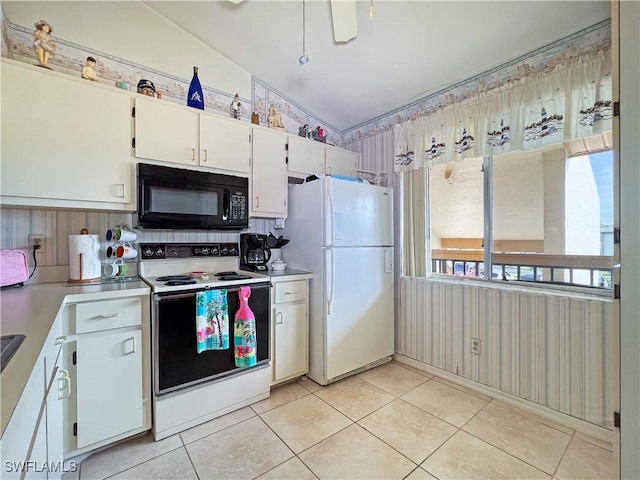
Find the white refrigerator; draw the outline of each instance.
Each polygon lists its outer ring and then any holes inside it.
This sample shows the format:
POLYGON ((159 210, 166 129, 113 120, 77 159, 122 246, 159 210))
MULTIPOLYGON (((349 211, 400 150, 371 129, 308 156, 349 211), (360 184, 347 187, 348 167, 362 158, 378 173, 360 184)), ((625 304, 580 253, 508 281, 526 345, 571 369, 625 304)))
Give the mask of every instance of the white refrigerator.
POLYGON ((348 375, 388 361, 394 352, 393 196, 391 188, 359 183, 327 176, 310 182, 291 186, 289 190, 289 214, 286 222, 285 235, 291 241, 283 250, 283 258, 289 268, 311 271, 315 275, 310 282, 309 325, 309 377, 320 384, 324 385, 348 375))

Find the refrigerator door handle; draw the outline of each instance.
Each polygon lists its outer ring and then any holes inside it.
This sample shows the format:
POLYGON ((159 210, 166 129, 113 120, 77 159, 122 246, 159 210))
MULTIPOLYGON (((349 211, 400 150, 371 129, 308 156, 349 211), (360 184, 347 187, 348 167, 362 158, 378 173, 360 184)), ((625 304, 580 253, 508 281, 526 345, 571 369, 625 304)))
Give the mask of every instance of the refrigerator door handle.
POLYGON ((331 235, 328 241, 327 247, 332 247, 334 242, 335 232, 334 207, 332 191, 332 185, 330 179, 326 179, 327 192, 329 207, 330 220, 331 230, 331 235))
POLYGON ((331 266, 330 287, 328 291, 327 308, 327 313, 329 316, 332 312, 332 306, 334 294, 335 278, 335 255, 332 249, 327 249, 327 253, 331 254, 331 266))

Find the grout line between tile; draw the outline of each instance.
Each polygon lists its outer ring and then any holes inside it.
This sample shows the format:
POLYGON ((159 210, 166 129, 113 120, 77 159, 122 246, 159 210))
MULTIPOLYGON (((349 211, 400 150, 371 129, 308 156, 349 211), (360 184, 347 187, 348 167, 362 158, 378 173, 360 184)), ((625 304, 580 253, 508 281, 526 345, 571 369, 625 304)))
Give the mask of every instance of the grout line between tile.
MULTIPOLYGON (((489 441, 481 438, 467 431, 461 429, 461 431, 475 438, 480 441, 485 443, 514 458, 532 467, 546 475, 553 477, 553 475, 543 470, 539 467, 534 465, 528 461, 516 456, 512 453, 508 452, 497 446, 493 444, 489 441)), ((557 469, 557 465, 554 470, 557 469)))
POLYGON ((188 451, 185 444, 184 448, 187 455, 195 473, 198 480, 200 480, 200 475, 188 451))
POLYGON ((575 434, 575 432, 574 432, 566 446, 555 468, 553 473, 552 478, 555 477, 556 474, 560 466, 569 447, 569 446, 574 438, 575 434))
POLYGON ((557 424, 566 429, 571 430, 572 433, 569 433, 553 425, 548 424, 538 419, 539 418, 544 418, 539 416, 532 412, 528 412, 528 411, 495 398, 492 398, 489 403, 494 403, 494 406, 500 408, 513 412, 521 416, 538 423, 546 426, 564 434, 573 436, 575 433, 577 431, 552 420, 547 420, 551 423, 557 424))
MULTIPOLYGON (((181 435, 182 432, 175 434, 180 436, 180 439, 185 447, 208 437, 221 432, 245 422, 259 415, 251 409, 254 415, 250 417, 233 424, 227 426, 216 431, 203 436, 192 441, 187 443, 184 442, 181 435)), ((203 425, 208 422, 204 423, 191 428, 194 428, 203 425)), ((223 416, 217 417, 212 420, 214 420, 224 417, 223 416)), ((229 413, 234 413, 233 411, 229 413)), ((229 414, 224 414, 227 415, 229 414)))

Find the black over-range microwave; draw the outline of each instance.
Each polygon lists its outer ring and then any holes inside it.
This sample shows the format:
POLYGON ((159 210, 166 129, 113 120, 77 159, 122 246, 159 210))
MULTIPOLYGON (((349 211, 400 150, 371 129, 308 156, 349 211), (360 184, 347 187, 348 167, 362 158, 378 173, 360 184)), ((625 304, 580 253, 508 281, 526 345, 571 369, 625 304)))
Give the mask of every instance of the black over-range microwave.
POLYGON ((193 229, 216 230, 240 230, 248 227, 248 178, 186 169, 161 166, 153 164, 137 163, 137 196, 138 206, 136 227, 152 229, 193 229))

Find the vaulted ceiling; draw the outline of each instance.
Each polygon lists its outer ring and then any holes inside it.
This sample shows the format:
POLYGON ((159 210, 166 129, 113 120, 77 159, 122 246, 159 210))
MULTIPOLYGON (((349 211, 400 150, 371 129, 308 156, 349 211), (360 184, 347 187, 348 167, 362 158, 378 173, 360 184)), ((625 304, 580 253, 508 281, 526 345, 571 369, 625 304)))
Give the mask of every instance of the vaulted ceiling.
POLYGON ((488 70, 611 17, 609 1, 438 1, 358 0, 356 4, 358 37, 346 43, 334 43, 330 0, 306 0, 306 53, 311 61, 302 67, 298 60, 303 52, 303 0, 281 1, 245 0, 240 3, 220 1, 146 1, 147 5, 337 130, 344 131, 453 84, 488 70), (374 12, 373 18, 368 15, 372 5, 374 12))

